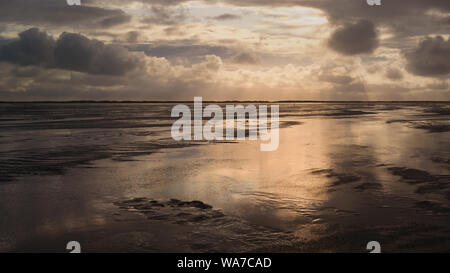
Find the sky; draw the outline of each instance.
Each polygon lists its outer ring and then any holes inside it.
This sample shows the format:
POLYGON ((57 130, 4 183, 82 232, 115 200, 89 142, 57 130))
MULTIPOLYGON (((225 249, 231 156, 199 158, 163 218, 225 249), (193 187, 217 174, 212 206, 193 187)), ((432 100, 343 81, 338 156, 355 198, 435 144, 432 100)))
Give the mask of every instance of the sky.
POLYGON ((450 0, 382 0, 382 6, 369 6, 365 0, 205 0, 201 1, 177 0, 81 0, 81 6, 69 6, 65 0, 0 0, 0 101, 64 100, 193 100, 193 96, 201 96, 206 100, 450 100, 450 0))

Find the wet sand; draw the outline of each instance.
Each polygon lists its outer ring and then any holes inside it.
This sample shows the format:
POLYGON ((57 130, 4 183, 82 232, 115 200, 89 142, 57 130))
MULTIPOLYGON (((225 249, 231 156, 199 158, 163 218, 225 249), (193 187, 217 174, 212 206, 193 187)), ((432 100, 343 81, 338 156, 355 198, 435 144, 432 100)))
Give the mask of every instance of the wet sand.
POLYGON ((258 142, 245 141, 216 143, 201 142, 179 143, 170 139, 170 110, 173 104, 0 104, 1 117, 0 150, 0 252, 65 252, 65 243, 77 239, 85 252, 364 252, 368 241, 379 241, 384 252, 450 252, 450 170, 449 103, 287 103, 280 106, 280 148, 274 153, 260 152, 258 142))

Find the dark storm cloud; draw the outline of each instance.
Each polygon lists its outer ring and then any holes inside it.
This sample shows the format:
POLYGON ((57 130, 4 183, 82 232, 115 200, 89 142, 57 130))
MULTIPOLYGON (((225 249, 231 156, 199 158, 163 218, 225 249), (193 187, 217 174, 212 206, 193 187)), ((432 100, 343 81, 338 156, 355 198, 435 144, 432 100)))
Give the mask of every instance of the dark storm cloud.
POLYGON ((333 0, 318 0, 316 1, 300 1, 300 5, 304 4, 324 10, 329 16, 332 21, 343 21, 365 18, 377 22, 383 22, 387 24, 393 22, 392 20, 404 19, 411 16, 418 16, 425 15, 426 12, 430 10, 439 10, 445 12, 450 12, 450 2, 446 0, 429 0, 425 1, 421 0, 406 0, 382 1, 382 6, 369 6, 365 0, 341 0, 337 1, 333 0))
POLYGON ((84 5, 80 6, 68 6, 65 0, 0 0, 0 23, 10 23, 30 25, 45 25, 82 27, 101 28, 105 28, 114 26, 131 21, 131 16, 118 9, 108 9, 97 7, 84 5))
POLYGON ((225 13, 226 14, 222 14, 218 16, 212 17, 210 18, 218 21, 222 21, 235 20, 241 19, 241 16, 233 14, 225 13))
POLYGON ((57 42, 50 36, 36 28, 32 28, 19 34, 19 39, 0 47, 0 61, 7 62, 24 66, 31 65, 38 65, 53 68, 57 68, 101 75, 122 75, 131 70, 136 68, 141 65, 141 61, 122 47, 111 45, 106 45, 102 42, 96 40, 92 40, 79 34, 69 33, 62 33, 57 42))
POLYGON ((372 22, 376 25, 386 27, 391 31, 395 33, 397 37, 405 37, 421 35, 429 35, 430 33, 441 34, 448 34, 448 25, 441 23, 446 21, 441 16, 450 13, 450 1, 446 0, 388 0, 382 1, 382 6, 369 6, 365 0, 260 0, 251 0, 247 1, 231 0, 223 0, 236 5, 255 5, 278 6, 302 6, 316 8, 325 12, 329 20, 333 24, 340 25, 355 22, 359 20, 367 20, 372 22))
POLYGON ((41 32, 38 28, 33 28, 19 34, 19 39, 11 42, 1 47, 0 48, 0 61, 4 61, 21 65, 50 65, 54 63, 53 53, 55 46, 55 40, 45 32, 41 32))
POLYGON ((125 49, 121 47, 110 45, 106 45, 102 42, 95 40, 91 40, 79 34, 69 33, 63 33, 58 39, 54 53, 56 65, 59 68, 93 74, 106 75, 122 75, 140 65, 140 61, 125 49))
POLYGON ((367 54, 372 53, 379 45, 378 33, 373 23, 365 20, 361 20, 353 24, 349 24, 339 28, 332 34, 328 41, 328 46, 332 49, 339 53, 346 55, 350 55, 367 54))
POLYGON ((417 47, 409 51, 405 52, 405 57, 407 61, 407 70, 415 75, 437 77, 448 76, 450 73, 450 39, 445 40, 442 36, 438 36, 434 38, 429 37, 421 41, 417 47))

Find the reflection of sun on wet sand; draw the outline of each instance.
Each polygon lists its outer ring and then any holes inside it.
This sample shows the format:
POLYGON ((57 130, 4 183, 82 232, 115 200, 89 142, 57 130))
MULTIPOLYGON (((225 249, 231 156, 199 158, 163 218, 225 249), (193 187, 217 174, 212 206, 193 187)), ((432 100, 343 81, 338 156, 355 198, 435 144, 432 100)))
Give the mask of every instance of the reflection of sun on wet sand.
POLYGON ((82 250, 101 252, 115 251, 150 252, 335 252, 366 252, 367 241, 380 241, 383 252, 444 251, 450 249, 450 172, 448 103, 280 103, 280 147, 275 153, 261 153, 257 144, 249 141, 175 142, 170 136, 172 104, 26 104, 9 104, 2 108, 0 155, 0 214, 5 219, 0 227, 0 250, 19 251, 43 250, 66 251, 58 247, 77 238, 84 242, 82 250))

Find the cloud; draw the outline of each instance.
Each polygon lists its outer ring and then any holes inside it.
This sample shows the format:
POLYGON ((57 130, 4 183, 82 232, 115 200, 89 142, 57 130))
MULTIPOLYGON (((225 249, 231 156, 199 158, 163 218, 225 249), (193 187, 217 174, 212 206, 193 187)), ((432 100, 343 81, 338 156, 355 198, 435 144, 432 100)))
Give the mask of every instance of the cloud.
POLYGON ((351 84, 355 79, 353 77, 344 75, 334 75, 326 74, 322 74, 318 76, 318 80, 326 82, 338 84, 345 85, 351 84))
POLYGON ((364 82, 360 81, 355 81, 348 84, 343 84, 333 85, 330 89, 329 91, 336 93, 334 94, 336 98, 342 97, 346 97, 346 94, 350 96, 350 94, 354 96, 354 98, 360 98, 364 100, 368 99, 367 98, 367 92, 366 87, 364 82))
POLYGON ((138 67, 142 64, 138 57, 124 48, 112 45, 106 45, 100 41, 90 39, 80 34, 68 33, 62 33, 57 41, 50 36, 36 28, 32 28, 19 34, 19 39, 0 47, 0 61, 12 63, 24 66, 33 65, 77 71, 86 73, 102 75, 123 75, 129 71, 138 67))
POLYGON ((436 83, 428 84, 427 87, 433 90, 448 90, 449 88, 449 84, 446 82, 439 82, 441 83, 436 83))
POLYGON ((232 49, 222 46, 205 45, 189 44, 192 41, 183 41, 182 45, 176 45, 169 44, 161 45, 150 48, 147 48, 144 50, 147 56, 163 57, 171 61, 175 61, 178 59, 183 59, 187 60, 192 63, 195 63, 203 61, 205 55, 215 55, 225 59, 232 57, 235 53, 232 49))
POLYGON ((229 93, 218 92, 218 88, 223 89, 224 85, 220 84, 219 79, 221 68, 223 64, 220 57, 212 55, 206 55, 202 62, 188 66, 172 65, 164 58, 142 56, 143 67, 132 71, 125 77, 117 77, 113 75, 102 75, 77 72, 68 73, 64 70, 58 69, 47 69, 35 66, 22 67, 14 64, 0 62, 0 99, 5 100, 17 100, 26 99, 30 100, 43 99, 94 99, 189 99, 197 95, 204 95, 217 96, 222 94, 225 98, 229 93))
MULTIPOLYGON (((191 0, 131 0, 127 1, 121 0, 113 0, 116 2, 140 2, 147 3, 153 5, 160 5, 171 6, 175 6, 183 3, 193 1, 191 0)), ((96 0, 92 0, 90 1, 94 1, 96 0)))
POLYGON ((209 71, 212 71, 217 72, 222 66, 222 61, 220 57, 213 55, 209 55, 205 56, 205 61, 193 67, 202 69, 204 68, 209 71))
POLYGON ((337 29, 331 36, 328 41, 328 46, 335 51, 344 55, 349 55, 368 54, 373 53, 379 44, 378 34, 374 24, 371 21, 361 20, 353 24, 348 24, 344 26, 337 29))
POLYGON ((0 61, 15 63, 21 65, 42 65, 51 66, 54 62, 53 50, 54 50, 56 44, 53 38, 45 32, 41 32, 38 28, 32 28, 19 34, 19 39, 11 42, 1 47, 0 48, 0 61))
POLYGON ((383 1, 383 7, 369 7, 364 0, 250 0, 246 1, 228 0, 201 0, 192 5, 183 0, 82 0, 82 7, 68 7, 63 0, 0 0, 0 81, 0 92, 10 92, 13 99, 42 97, 68 99, 108 98, 169 99, 188 99, 195 95, 204 95, 214 99, 242 98, 247 99, 367 99, 444 99, 448 99, 450 95, 446 81, 449 74, 430 74, 429 80, 409 75, 405 71, 423 74, 424 67, 434 66, 445 67, 447 56, 429 49, 423 58, 414 55, 420 48, 416 37, 445 36, 443 44, 448 41, 450 1, 446 0, 407 0, 383 1), (37 29, 22 33, 14 40, 16 33, 35 26, 48 30, 53 36, 37 29), (241 24, 228 25, 226 20, 238 20, 241 24), (324 41, 328 41, 328 48, 322 47, 324 41), (403 64, 413 67, 408 70, 403 64), (241 9, 237 6, 253 7, 241 9), (366 55, 375 51, 379 54, 366 55), (277 9, 273 7, 294 7, 277 9))
POLYGON ((212 17, 210 18, 218 21, 237 20, 241 19, 241 16, 233 14, 226 13, 218 16, 212 17))
POLYGON ((399 80, 403 79, 403 74, 400 69, 394 68, 389 68, 388 70, 387 68, 386 74, 385 74, 388 79, 393 80, 399 80))
POLYGON ((118 46, 106 45, 103 42, 95 40, 91 40, 86 37, 79 34, 69 33, 63 33, 58 39, 54 53, 55 57, 56 67, 64 69, 71 70, 93 74, 106 75, 123 75, 127 72, 136 68, 140 65, 139 59, 135 56, 131 54, 124 48, 118 46))
POLYGON ((128 32, 122 35, 117 36, 115 37, 115 41, 122 42, 134 43, 138 42, 141 37, 141 33, 137 31, 128 31, 128 32))
POLYGON ((261 63, 261 58, 256 55, 252 53, 245 52, 241 52, 233 57, 232 60, 234 63, 246 65, 256 65, 261 63))
MULTIPOLYGON (((319 9, 325 12, 330 21, 334 24, 343 24, 363 19, 369 20, 377 25, 387 26, 398 34, 410 36, 423 35, 430 31, 443 34, 448 32, 448 14, 450 10, 449 0, 406 0, 384 1, 381 8, 367 5, 365 0, 263 0, 218 0, 213 2, 230 4, 236 6, 249 6, 270 8, 275 7, 307 7, 319 9)), ((159 24, 169 23, 174 24, 184 18, 182 14, 177 18, 167 14, 166 10, 181 6, 185 3, 192 2, 191 0, 113 0, 106 1, 98 0, 84 0, 83 5, 79 7, 68 7, 64 0, 18 0, 10 1, 2 0, 0 4, 0 21, 7 22, 29 24, 49 24, 70 26, 77 25, 96 27, 106 27, 130 21, 131 17, 121 10, 110 7, 130 6, 130 3, 136 2, 145 3, 160 10, 148 19, 150 23, 159 24)), ((210 0, 204 0, 200 2, 211 4, 210 0)))
POLYGON ((366 0, 259 0, 222 0, 220 1, 237 6, 274 7, 307 7, 319 9, 325 12, 331 24, 340 25, 361 20, 367 20, 372 22, 378 26, 385 26, 397 36, 411 36, 424 35, 431 32, 442 34, 448 33, 448 25, 443 22, 441 14, 448 14, 450 11, 450 1, 446 0, 400 0, 382 1, 382 7, 375 7, 367 5, 366 0))
POLYGON ((156 5, 151 7, 152 15, 148 16, 140 21, 147 24, 164 25, 176 25, 181 23, 185 21, 188 17, 187 12, 183 9, 174 9, 163 6, 156 5))
POLYGON ((87 27, 92 28, 107 28, 129 22, 132 17, 119 9, 110 9, 86 5, 78 6, 68 6, 65 0, 41 0, 37 1, 21 0, 15 0, 11 1, 3 0, 0 3, 0 22, 5 23, 9 23, 29 25, 43 25, 87 27))
POLYGON ((450 38, 446 40, 441 36, 434 37, 436 38, 429 37, 421 41, 417 47, 404 53, 407 63, 406 69, 413 74, 421 76, 434 77, 441 77, 450 74, 450 38))

